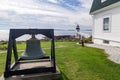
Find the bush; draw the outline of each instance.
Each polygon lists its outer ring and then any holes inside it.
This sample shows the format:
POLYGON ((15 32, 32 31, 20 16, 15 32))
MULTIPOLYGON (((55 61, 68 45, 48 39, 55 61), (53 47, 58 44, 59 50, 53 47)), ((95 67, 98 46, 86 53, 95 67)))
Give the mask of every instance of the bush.
POLYGON ((85 38, 84 42, 87 43, 93 43, 92 40, 92 34, 90 37, 86 38, 85 38))

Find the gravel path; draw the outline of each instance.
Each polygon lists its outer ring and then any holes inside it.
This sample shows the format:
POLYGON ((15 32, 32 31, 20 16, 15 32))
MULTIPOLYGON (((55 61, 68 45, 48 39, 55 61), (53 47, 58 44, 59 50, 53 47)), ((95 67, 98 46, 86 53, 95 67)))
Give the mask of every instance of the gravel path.
POLYGON ((102 49, 104 49, 107 54, 110 56, 107 58, 114 62, 117 63, 119 63, 120 65, 120 47, 108 46, 96 44, 86 44, 86 46, 99 48, 102 49))
MULTIPOLYGON (((54 47, 57 48, 63 48, 68 46, 59 45, 61 46, 54 47)), ((7 50, 2 50, 1 52, 0 50, 0 54, 5 53, 7 53, 7 50)), ((18 50, 18 52, 23 52, 25 50, 18 50)), ((45 49, 52 49, 50 48, 42 48, 45 49)))
MULTIPOLYGON (((4 51, 0 51, 0 54, 5 53, 7 53, 7 50, 2 50, 4 51)), ((23 50, 18 50, 18 52, 21 52, 25 50, 23 50)))

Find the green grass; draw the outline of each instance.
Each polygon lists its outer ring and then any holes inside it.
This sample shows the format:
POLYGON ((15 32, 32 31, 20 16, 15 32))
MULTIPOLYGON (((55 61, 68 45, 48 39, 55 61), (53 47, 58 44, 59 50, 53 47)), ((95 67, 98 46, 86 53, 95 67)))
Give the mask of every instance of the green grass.
MULTIPOLYGON (((62 80, 120 80, 120 75, 119 77, 120 71, 120 65, 113 62, 107 59, 107 55, 105 54, 103 50, 95 48, 86 47, 82 47, 78 45, 76 45, 76 42, 56 42, 56 61, 59 68, 61 72, 62 76, 62 80)), ((5 53, 1 53, 3 54, 0 54, 0 76, 3 73, 4 69, 5 62, 5 58, 6 54, 5 53)), ((50 51, 50 42, 41 42, 42 46, 45 51, 45 52, 49 53, 50 51)), ((22 44, 18 44, 18 49, 20 49, 20 50, 25 48, 25 43, 20 43, 22 44)))

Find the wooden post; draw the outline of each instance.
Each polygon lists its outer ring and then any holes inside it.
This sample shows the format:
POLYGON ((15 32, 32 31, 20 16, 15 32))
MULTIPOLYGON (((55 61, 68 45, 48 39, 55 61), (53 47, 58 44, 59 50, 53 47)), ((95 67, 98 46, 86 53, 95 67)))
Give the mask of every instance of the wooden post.
POLYGON ((82 47, 84 47, 84 39, 83 35, 81 41, 82 47))

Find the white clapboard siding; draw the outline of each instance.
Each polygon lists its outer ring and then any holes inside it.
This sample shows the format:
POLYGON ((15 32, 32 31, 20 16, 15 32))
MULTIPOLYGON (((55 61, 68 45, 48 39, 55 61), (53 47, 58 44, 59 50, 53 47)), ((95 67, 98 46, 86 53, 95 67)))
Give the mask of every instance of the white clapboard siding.
POLYGON ((109 40, 109 44, 105 44, 105 45, 120 46, 120 6, 114 8, 110 9, 109 9, 105 11, 103 11, 93 15, 93 26, 94 24, 93 33, 93 42, 99 44, 104 44, 103 41, 104 40, 109 40), (110 17, 110 31, 103 31, 103 18, 105 18, 106 17, 110 17))

